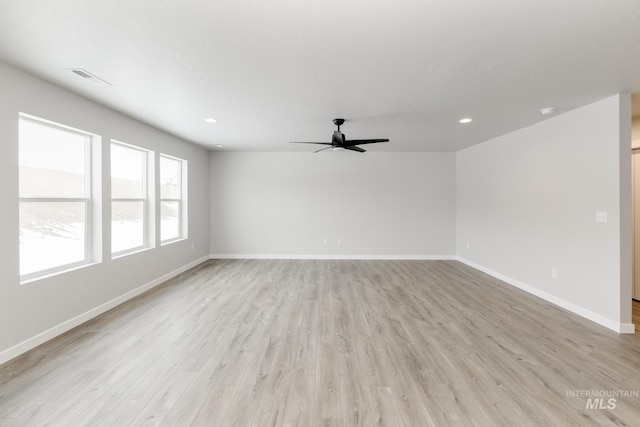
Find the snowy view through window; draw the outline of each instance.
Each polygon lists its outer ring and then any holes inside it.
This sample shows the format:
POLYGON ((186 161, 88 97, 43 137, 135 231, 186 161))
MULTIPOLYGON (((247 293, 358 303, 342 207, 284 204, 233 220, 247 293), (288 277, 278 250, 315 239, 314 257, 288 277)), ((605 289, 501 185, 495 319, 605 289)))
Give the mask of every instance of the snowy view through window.
POLYGON ((182 161, 161 155, 160 160, 160 179, 161 201, 161 240, 166 241, 175 239, 182 237, 180 219, 182 191, 182 161))
POLYGON ((87 218, 89 207, 89 178, 90 172, 87 168, 89 156, 89 136, 84 134, 21 118, 19 128, 20 142, 19 146, 20 184, 19 190, 20 202, 20 273, 23 275, 81 262, 86 260, 85 242, 87 218))
MULTIPOLYGON (((91 247, 94 230, 99 232, 103 224, 91 224, 92 213, 91 184, 91 135, 22 116, 19 121, 20 275, 24 278, 35 277, 35 273, 55 271, 92 261, 91 247)), ((149 216, 154 210, 149 205, 148 168, 152 152, 133 146, 114 142, 111 146, 111 163, 109 167, 111 178, 111 248, 114 255, 149 247, 149 216)), ((183 238, 182 209, 182 178, 184 161, 160 154, 160 237, 163 242, 183 238)))
POLYGON ((129 250, 141 248, 147 245, 146 239, 147 195, 147 162, 148 152, 137 148, 117 143, 111 143, 111 181, 112 203, 112 238, 111 245, 113 254, 129 250))

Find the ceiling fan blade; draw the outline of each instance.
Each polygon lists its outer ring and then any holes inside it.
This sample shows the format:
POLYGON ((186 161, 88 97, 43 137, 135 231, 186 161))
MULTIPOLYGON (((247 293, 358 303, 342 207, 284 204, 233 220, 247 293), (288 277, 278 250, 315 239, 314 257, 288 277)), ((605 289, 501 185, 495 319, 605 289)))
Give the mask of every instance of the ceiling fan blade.
POLYGON ((366 144, 378 143, 385 142, 389 142, 389 139, 364 139, 360 140, 348 140, 344 141, 344 146, 350 146, 366 144))
POLYGON ((313 152, 314 154, 325 150, 333 148, 334 147, 329 146, 331 147, 328 147, 322 148, 318 150, 313 152))
POLYGON ((337 126, 337 130, 334 131, 330 143, 326 142, 304 142, 292 141, 292 143, 315 144, 329 146, 313 152, 316 153, 326 150, 330 148, 335 150, 338 149, 345 149, 363 153, 367 151, 357 146, 357 145, 389 142, 389 139, 385 138, 375 139, 369 139, 347 140, 346 135, 340 131, 340 126, 344 123, 345 119, 333 119, 334 124, 337 126))
POLYGON ((359 147, 355 146, 353 146, 345 145, 340 148, 343 148, 347 150, 355 151, 363 153, 367 151, 359 147))

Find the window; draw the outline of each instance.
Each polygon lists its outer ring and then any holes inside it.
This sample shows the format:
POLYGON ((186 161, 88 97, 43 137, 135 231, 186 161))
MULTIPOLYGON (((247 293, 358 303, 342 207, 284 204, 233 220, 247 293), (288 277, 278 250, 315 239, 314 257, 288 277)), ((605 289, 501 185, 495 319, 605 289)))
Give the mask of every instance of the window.
POLYGON ((184 200, 186 185, 186 171, 187 161, 164 155, 160 155, 160 216, 161 242, 166 243, 186 237, 186 212, 184 200))
POLYGON ((112 197, 111 210, 111 250, 113 255, 119 255, 143 249, 150 246, 149 231, 150 225, 149 216, 149 183, 153 182, 149 177, 149 160, 151 152, 128 144, 112 141, 111 146, 111 193, 112 197))
POLYGON ((23 280, 89 263, 94 257, 92 246, 92 141, 93 135, 24 115, 19 117, 19 187, 20 243, 20 275, 23 280))

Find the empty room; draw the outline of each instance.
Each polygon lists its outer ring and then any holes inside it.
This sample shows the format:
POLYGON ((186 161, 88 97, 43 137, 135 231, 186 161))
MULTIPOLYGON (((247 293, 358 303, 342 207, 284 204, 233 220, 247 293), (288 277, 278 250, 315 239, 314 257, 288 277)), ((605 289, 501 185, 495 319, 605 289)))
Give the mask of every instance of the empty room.
POLYGON ((0 2, 0 370, 0 426, 568 426, 637 425, 640 418, 640 234, 640 6, 637 0, 481 1, 375 1, 23 0, 0 2))

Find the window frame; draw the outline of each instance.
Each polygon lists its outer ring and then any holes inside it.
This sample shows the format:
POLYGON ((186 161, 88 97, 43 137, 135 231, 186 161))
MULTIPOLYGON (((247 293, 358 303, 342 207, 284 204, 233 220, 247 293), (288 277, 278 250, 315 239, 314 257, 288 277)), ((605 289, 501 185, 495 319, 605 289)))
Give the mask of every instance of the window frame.
MULTIPOLYGON (((153 222, 151 218, 152 204, 153 185, 154 181, 152 173, 153 171, 153 164, 154 152, 145 148, 120 141, 111 138, 110 151, 114 145, 117 145, 129 149, 141 152, 144 156, 143 157, 143 198, 114 198, 112 193, 110 204, 111 211, 110 238, 112 259, 117 258, 149 249, 155 247, 155 241, 154 234, 152 230, 153 222), (141 202, 143 206, 143 240, 142 245, 115 252, 113 250, 113 208, 114 202, 141 202)), ((113 163, 113 157, 110 154, 109 169, 110 186, 114 185, 112 173, 113 163)))
MULTIPOLYGON (((94 151, 98 151, 97 147, 100 137, 92 133, 24 113, 18 113, 18 123, 25 121, 82 136, 84 140, 84 191, 85 197, 20 197, 20 179, 18 183, 18 199, 19 219, 21 215, 21 206, 26 203, 84 203, 84 249, 83 259, 79 261, 63 264, 23 274, 20 270, 20 283, 22 284, 89 265, 93 264, 101 256, 95 251, 96 231, 95 210, 94 206, 95 200, 94 182, 95 164, 94 151)), ((21 142, 21 135, 18 133, 18 146, 21 142)), ((19 248, 19 259, 23 256, 19 248)), ((18 226, 19 234, 22 226, 18 226)), ((17 167, 20 168, 20 162, 17 167)))
POLYGON ((158 182, 159 186, 159 207, 158 211, 159 219, 159 237, 161 246, 188 239, 187 209, 186 204, 188 186, 187 177, 187 169, 188 165, 187 160, 166 154, 160 152, 158 161, 159 178, 158 182), (180 198, 162 198, 162 158, 177 162, 180 166, 179 181, 180 198), (178 236, 167 239, 162 239, 162 206, 163 202, 178 202, 178 236))

